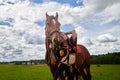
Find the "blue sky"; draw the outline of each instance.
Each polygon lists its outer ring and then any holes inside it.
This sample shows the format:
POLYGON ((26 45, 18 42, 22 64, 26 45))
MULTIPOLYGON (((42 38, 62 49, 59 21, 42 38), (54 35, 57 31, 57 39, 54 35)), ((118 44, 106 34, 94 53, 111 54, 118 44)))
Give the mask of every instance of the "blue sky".
POLYGON ((58 12, 59 18, 58 18, 61 24, 61 31, 68 31, 74 29, 77 31, 78 43, 83 45, 88 48, 89 51, 91 55, 105 54, 109 52, 120 52, 120 23, 120 0, 108 0, 110 1, 102 0, 0 0, 0 61, 6 61, 23 60, 40 59, 44 59, 45 55, 45 40, 44 42, 45 36, 45 22, 46 18, 45 15, 46 11, 49 15, 55 15, 56 12, 58 12))
POLYGON ((83 5, 82 0, 30 0, 31 2, 39 4, 40 3, 46 2, 55 1, 62 4, 62 3, 65 4, 70 4, 72 6, 82 6, 83 5))

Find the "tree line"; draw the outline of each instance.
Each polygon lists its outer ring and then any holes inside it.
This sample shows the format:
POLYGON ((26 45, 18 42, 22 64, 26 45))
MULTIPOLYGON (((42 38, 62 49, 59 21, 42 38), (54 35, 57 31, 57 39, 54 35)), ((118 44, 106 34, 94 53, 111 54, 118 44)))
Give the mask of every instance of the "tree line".
POLYGON ((34 65, 45 64, 45 60, 44 59, 42 60, 35 60, 23 61, 17 61, 5 62, 0 62, 0 64, 9 64, 22 65, 34 65))
MULTIPOLYGON (((120 52, 112 52, 114 53, 110 53, 99 55, 91 55, 91 64, 120 64, 120 52)), ((20 64, 25 65, 35 65, 42 64, 46 64, 46 62, 43 58, 43 60, 37 60, 23 61, 19 61, 5 62, 0 62, 0 64, 11 64, 22 65, 20 64)))
POLYGON ((106 54, 98 55, 91 55, 91 63, 94 64, 120 64, 120 52, 115 52, 106 54))

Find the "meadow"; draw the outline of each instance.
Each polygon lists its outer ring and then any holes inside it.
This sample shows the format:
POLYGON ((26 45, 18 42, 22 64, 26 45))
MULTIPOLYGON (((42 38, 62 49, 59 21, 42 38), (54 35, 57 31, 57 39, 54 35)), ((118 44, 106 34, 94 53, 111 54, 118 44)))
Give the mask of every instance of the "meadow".
MULTIPOLYGON (((36 65, 38 66, 32 65, 5 65, 1 64, 0 67, 0 80, 53 80, 52 75, 50 71, 48 66, 44 65, 36 65)), ((92 80, 120 80, 120 65, 93 65, 92 63, 91 68, 92 80)))

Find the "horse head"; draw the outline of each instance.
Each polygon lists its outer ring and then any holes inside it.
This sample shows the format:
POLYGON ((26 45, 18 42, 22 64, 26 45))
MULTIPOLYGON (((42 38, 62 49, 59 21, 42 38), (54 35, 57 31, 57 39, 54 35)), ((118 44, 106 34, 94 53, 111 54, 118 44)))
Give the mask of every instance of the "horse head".
POLYGON ((61 32, 60 31, 60 22, 58 20, 58 14, 57 11, 55 16, 53 15, 48 15, 46 12, 46 25, 45 29, 46 39, 46 58, 47 64, 50 64, 50 60, 51 58, 50 57, 52 52, 53 55, 52 51, 58 44, 59 46, 60 41, 60 37, 59 36, 61 32))
POLYGON ((61 35, 60 28, 60 22, 58 20, 58 15, 57 11, 55 16, 51 15, 50 17, 46 12, 46 27, 45 30, 47 39, 48 37, 49 43, 50 45, 50 42, 53 46, 54 47, 58 46, 59 44, 60 46, 61 40, 60 33, 61 35))
POLYGON ((49 16, 46 11, 46 26, 45 30, 47 34, 47 35, 54 30, 58 30, 59 32, 60 28, 60 22, 58 20, 58 15, 57 11, 55 16, 53 15, 51 15, 49 16))

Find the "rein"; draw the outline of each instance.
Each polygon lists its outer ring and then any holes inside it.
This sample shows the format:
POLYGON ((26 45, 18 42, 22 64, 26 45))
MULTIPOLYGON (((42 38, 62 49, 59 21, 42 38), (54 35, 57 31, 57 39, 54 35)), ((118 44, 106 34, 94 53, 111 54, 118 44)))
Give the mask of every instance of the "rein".
POLYGON ((49 38, 54 32, 56 32, 60 33, 60 31, 56 29, 52 30, 48 35, 49 38))

